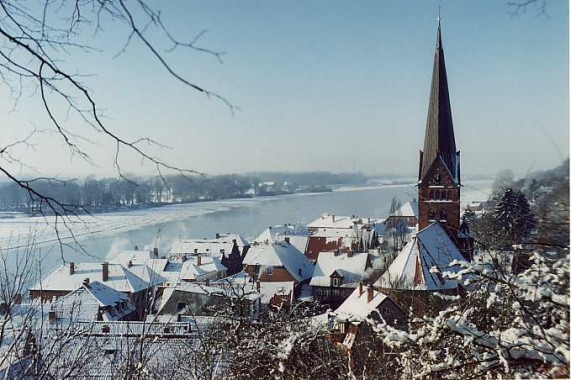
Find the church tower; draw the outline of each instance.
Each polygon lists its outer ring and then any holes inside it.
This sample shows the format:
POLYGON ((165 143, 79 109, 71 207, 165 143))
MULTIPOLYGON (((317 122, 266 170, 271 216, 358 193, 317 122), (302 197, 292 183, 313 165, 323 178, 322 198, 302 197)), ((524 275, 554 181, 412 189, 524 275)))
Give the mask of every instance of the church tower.
POLYGON ((437 221, 445 228, 452 240, 458 244, 458 232, 460 225, 460 153, 456 148, 444 55, 441 33, 440 20, 438 28, 431 87, 424 143, 424 147, 420 154, 418 191, 419 195, 419 231, 436 221, 437 221))

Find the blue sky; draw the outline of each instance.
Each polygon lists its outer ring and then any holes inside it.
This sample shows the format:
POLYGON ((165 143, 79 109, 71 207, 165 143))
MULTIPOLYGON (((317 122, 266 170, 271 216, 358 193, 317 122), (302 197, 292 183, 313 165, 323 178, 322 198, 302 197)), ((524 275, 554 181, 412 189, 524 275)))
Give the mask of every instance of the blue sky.
MULTIPOLYGON (((180 37, 191 37, 207 28, 199 45, 226 52, 223 65, 210 56, 180 49, 166 55, 173 67, 194 82, 220 94, 242 109, 232 114, 224 104, 189 89, 171 78, 137 41, 130 45, 125 53, 114 59, 128 33, 117 23, 106 22, 104 34, 85 34, 85 42, 103 48, 102 54, 74 53, 66 58, 66 67, 97 75, 85 79, 108 118, 107 125, 127 137, 150 136, 171 148, 150 151, 177 165, 214 174, 268 170, 316 170, 345 171, 358 170, 368 173, 416 174, 424 134, 436 32, 438 4, 442 5, 442 27, 457 145, 461 151, 463 175, 491 174, 508 167, 517 173, 553 167, 569 154, 569 59, 568 4, 564 1, 549 1, 548 17, 536 16, 534 9, 516 17, 511 16, 505 1, 212 1, 172 1, 159 3, 165 23, 180 37)), ((55 136, 40 136, 36 151, 26 152, 26 159, 41 172, 64 175, 92 174, 101 175, 113 174, 113 149, 96 136, 92 137, 101 145, 87 146, 99 166, 90 166, 75 158, 71 159, 55 136)), ((2 102, 2 122, 11 137, 16 138, 33 126, 44 126, 46 118, 33 95, 28 95, 11 114, 9 100, 2 102)), ((153 171, 133 155, 124 154, 122 163, 126 171, 145 173, 153 171)), ((78 124, 70 126, 89 135, 87 128, 78 124)))

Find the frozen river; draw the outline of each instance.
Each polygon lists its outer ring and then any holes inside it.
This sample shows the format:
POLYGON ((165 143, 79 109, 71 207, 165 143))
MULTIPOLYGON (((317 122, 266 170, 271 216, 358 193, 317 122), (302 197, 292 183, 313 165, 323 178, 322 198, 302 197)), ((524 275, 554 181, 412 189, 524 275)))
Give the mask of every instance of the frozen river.
MULTIPOLYGON (((306 224, 325 212, 340 215, 357 215, 365 217, 387 217, 392 197, 397 197, 402 203, 416 198, 416 188, 411 185, 385 186, 343 188, 330 193, 302 194, 217 201, 179 205, 172 205, 148 209, 95 215, 73 223, 71 227, 75 235, 89 255, 64 247, 64 258, 69 261, 99 261, 120 250, 131 249, 135 245, 146 248, 157 244, 161 255, 169 251, 174 240, 181 237, 193 238, 212 237, 218 232, 223 233, 228 232, 239 233, 247 239, 253 238, 269 225, 300 222, 306 224)), ((43 270, 49 270, 62 261, 53 229, 47 225, 43 218, 20 215, 13 218, 0 219, 0 247, 4 250, 28 243, 30 234, 35 234, 35 240, 41 252, 43 270)), ((462 193, 463 203, 475 200, 486 200, 490 193, 491 181, 465 181, 462 193)), ((70 234, 61 225, 63 235, 70 234)))

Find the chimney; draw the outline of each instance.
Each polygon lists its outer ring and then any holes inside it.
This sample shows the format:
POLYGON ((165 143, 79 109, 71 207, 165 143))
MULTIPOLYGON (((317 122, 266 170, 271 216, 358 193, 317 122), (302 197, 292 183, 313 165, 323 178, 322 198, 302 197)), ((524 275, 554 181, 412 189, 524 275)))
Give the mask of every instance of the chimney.
POLYGON ((215 237, 216 235, 216 239, 219 239, 220 238, 220 234, 218 233, 216 233, 215 237))
POLYGON ((109 277, 109 264, 108 262, 104 262, 103 264, 102 262, 102 281, 104 282, 108 281, 109 277))
POLYGON ((369 216, 368 220, 368 224, 372 223, 371 222, 371 218, 369 216))
POLYGON ((133 266, 132 260, 129 260, 127 265, 129 269, 130 268, 133 266))
POLYGON ((182 314, 178 313, 180 314, 177 314, 177 322, 182 322, 182 314))
POLYGON ((69 273, 70 275, 74 275, 75 271, 75 266, 74 262, 70 262, 69 265, 69 273))
POLYGON ((159 252, 157 247, 154 247, 153 250, 153 254, 155 258, 159 258, 158 257, 159 252))
POLYGON ((335 249, 334 254, 334 256, 339 256, 340 251, 338 250, 340 249, 335 249))
POLYGON ((14 304, 19 305, 22 303, 22 295, 18 293, 14 295, 13 300, 14 304))
POLYGON ((261 287, 260 282, 259 280, 256 280, 256 289, 259 293, 261 287))
POLYGON ((187 259, 186 255, 182 255, 181 257, 181 261, 184 263, 187 259))
POLYGON ((352 251, 354 250, 349 250, 347 253, 347 257, 349 257, 349 258, 353 257, 354 252, 352 251))
POLYGON ((206 286, 209 286, 210 284, 210 278, 206 278, 205 281, 206 286))
POLYGON ((96 319, 98 321, 103 321, 102 308, 100 308, 102 307, 98 308, 96 319))
POLYGON ((236 239, 232 239, 232 242, 235 246, 237 244, 236 239))
POLYGON ((290 244, 290 238, 289 237, 285 237, 284 239, 287 244, 290 244))
POLYGON ((367 303, 369 303, 373 300, 374 292, 373 287, 369 285, 367 288, 367 303))
POLYGON ((332 222, 335 222, 335 215, 332 215, 332 222))
POLYGON ((85 278, 83 281, 83 286, 89 287, 90 282, 89 278, 85 278))
POLYGON ((363 293, 363 284, 364 283, 360 282, 358 288, 360 289, 358 290, 359 298, 363 293))
POLYGON ((197 257, 197 266, 201 266, 202 264, 202 259, 200 255, 198 256, 197 257))
POLYGON ((135 245, 134 248, 135 251, 138 251, 139 250, 138 245, 135 245))
POLYGON ((48 316, 49 322, 53 324, 54 323, 56 318, 56 314, 55 311, 52 310, 48 312, 48 316))

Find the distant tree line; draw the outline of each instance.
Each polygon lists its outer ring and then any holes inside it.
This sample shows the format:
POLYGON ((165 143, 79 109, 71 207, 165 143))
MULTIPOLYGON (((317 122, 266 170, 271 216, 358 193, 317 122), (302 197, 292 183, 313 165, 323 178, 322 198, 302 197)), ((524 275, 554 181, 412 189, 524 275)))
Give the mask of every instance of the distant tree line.
MULTIPOLYGON (((258 195, 273 195, 307 191, 328 191, 333 184, 353 184, 365 182, 367 178, 361 174, 336 174, 324 172, 311 172, 307 173, 266 173, 255 175, 181 176, 142 178, 106 178, 100 179, 89 177, 82 179, 61 181, 50 179, 35 180, 28 185, 44 196, 51 197, 64 204, 78 206, 90 212, 98 212, 124 208, 144 207, 169 203, 186 203, 212 200, 250 197, 258 195)), ((47 212, 40 199, 16 184, 7 182, 0 185, 0 211, 22 211, 30 213, 47 212)))

